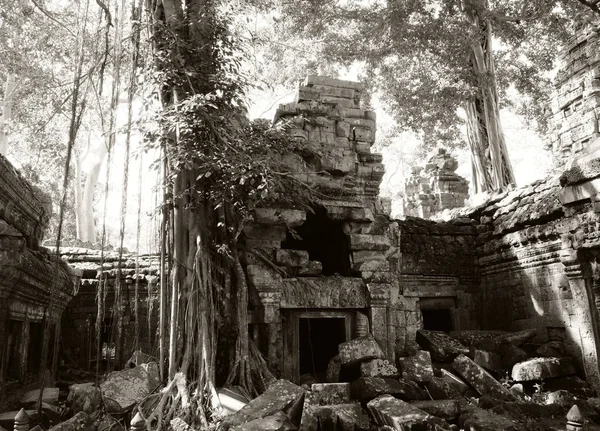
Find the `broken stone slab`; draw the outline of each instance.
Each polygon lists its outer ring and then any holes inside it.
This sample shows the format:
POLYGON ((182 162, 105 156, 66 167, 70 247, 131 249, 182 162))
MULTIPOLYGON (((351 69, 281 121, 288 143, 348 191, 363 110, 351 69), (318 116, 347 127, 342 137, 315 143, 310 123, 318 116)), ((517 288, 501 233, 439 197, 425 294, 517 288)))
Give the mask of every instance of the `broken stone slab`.
POLYGON ((411 405, 420 409, 434 416, 439 417, 447 421, 453 421, 457 419, 459 415, 460 409, 459 400, 424 400, 422 401, 414 401, 410 402, 411 405))
POLYGON ((387 360, 379 359, 374 359, 367 361, 360 363, 360 372, 362 377, 382 377, 399 378, 399 373, 397 367, 392 364, 387 360))
POLYGON ((341 365, 350 365, 373 359, 381 359, 385 356, 383 351, 375 339, 370 333, 366 336, 357 338, 346 342, 340 343, 338 347, 341 365))
POLYGON ((498 335, 499 336, 484 339, 475 343, 473 346, 483 350, 494 352, 504 353, 503 350, 509 345, 519 346, 532 339, 537 335, 537 329, 529 329, 526 330, 498 335))
POLYGON ((496 373, 502 373, 502 363, 501 358, 499 354, 494 352, 490 352, 476 348, 471 348, 469 355, 474 362, 489 371, 496 373))
POLYGON ((306 219, 306 212, 302 210, 277 208, 256 208, 254 211, 254 222, 262 224, 282 224, 291 227, 297 227, 304 223, 306 219))
POLYGON ((100 387, 106 408, 109 413, 114 413, 122 411, 141 401, 159 386, 160 382, 158 367, 157 363, 147 363, 134 368, 110 373, 100 387))
POLYGON ((319 417, 322 406, 346 404, 350 403, 350 383, 327 383, 325 384, 312 384, 311 391, 305 392, 304 402, 300 427, 301 430, 318 430, 319 417))
POLYGON ((422 400, 427 398, 427 394, 417 386, 403 380, 398 380, 390 378, 372 377, 362 377, 351 383, 351 392, 352 398, 361 402, 366 402, 379 396, 385 394, 390 394, 405 400, 422 400))
POLYGON ((350 431, 368 431, 371 429, 368 414, 364 411, 359 403, 352 403, 333 406, 325 406, 319 407, 318 420, 318 428, 314 430, 350 431))
POLYGON ((341 370, 341 364, 339 355, 334 356, 328 363, 326 374, 326 381, 330 383, 335 383, 339 382, 340 378, 341 370))
POLYGON ((399 431, 408 431, 449 430, 450 426, 447 422, 428 413, 406 402, 393 397, 390 395, 384 395, 372 400, 367 404, 367 408, 377 425, 381 426, 388 425, 399 431))
POLYGON ((437 400, 458 399, 461 398, 461 394, 451 387, 443 378, 439 377, 433 377, 427 384, 427 390, 433 399, 437 400))
MULTIPOLYGON (((59 388, 53 387, 55 388, 43 388, 42 398, 42 402, 50 404, 57 405, 59 398, 59 388)), ((32 404, 37 404, 39 397, 40 393, 40 389, 35 389, 27 392, 21 397, 20 402, 21 406, 26 407, 32 404)))
POLYGON ((88 414, 91 414, 99 409, 103 403, 101 390, 92 382, 88 383, 74 384, 69 387, 69 393, 67 399, 67 404, 75 414, 82 411, 88 414))
POLYGON ((575 367, 571 358, 534 358, 516 364, 513 366, 511 376, 514 381, 524 381, 543 380, 551 378, 571 375, 576 374, 575 367))
POLYGON ((475 388, 480 395, 488 395, 495 398, 507 401, 515 401, 516 399, 514 395, 508 389, 503 386, 491 375, 488 372, 465 355, 460 355, 453 361, 453 367, 460 376, 474 388, 475 388))
POLYGON ((516 363, 525 361, 529 359, 529 355, 521 348, 512 344, 503 349, 501 361, 501 365, 504 370, 511 370, 516 363))
POLYGON ((305 406, 307 400, 316 405, 329 405, 346 404, 350 402, 350 398, 351 392, 350 387, 350 383, 318 383, 311 386, 311 391, 305 394, 305 406))
POLYGON ((550 341, 543 344, 536 349, 536 355, 543 357, 565 357, 569 356, 567 350, 563 342, 557 341, 550 341))
POLYGON ((470 407, 460 411, 459 424, 462 429, 473 431, 517 431, 519 429, 515 423, 504 417, 487 411, 477 407, 470 407))
POLYGON ((398 362, 401 373, 403 379, 410 380, 420 383, 425 383, 431 380, 434 374, 430 353, 431 352, 420 350, 411 356, 398 358, 398 362))
POLYGON ((227 430, 233 427, 238 426, 257 419, 261 419, 275 414, 282 411, 291 421, 299 420, 305 391, 302 387, 296 385, 286 380, 277 380, 269 386, 265 392, 256 398, 250 401, 247 405, 237 412, 230 415, 225 418, 222 424, 223 429, 227 430))
POLYGON ((242 409, 249 401, 241 392, 235 388, 221 388, 217 390, 217 394, 219 398, 219 401, 223 410, 223 415, 228 415, 236 412, 242 409))
POLYGON ((299 268, 298 267, 297 276, 311 277, 309 276, 317 276, 321 275, 322 271, 322 263, 318 261, 309 261, 307 265, 299 268))
POLYGON ((303 250, 282 249, 278 249, 275 253, 275 262, 280 265, 296 268, 305 267, 309 262, 309 255, 307 251, 303 250))
POLYGON ((96 431, 96 427, 94 426, 94 422, 90 416, 83 412, 80 412, 71 418, 49 429, 49 431, 96 431))
POLYGON ((272 415, 252 420, 243 424, 232 427, 230 431, 294 431, 298 429, 283 412, 277 412, 272 415))
POLYGON ((469 353, 469 349, 458 341, 452 338, 446 333, 442 331, 419 330, 417 331, 416 340, 419 345, 425 350, 430 352, 432 360, 439 362, 452 362, 458 355, 462 354, 466 355, 469 353))
POLYGON ((469 390, 469 386, 460 378, 451 372, 443 368, 439 371, 442 378, 452 389, 461 394, 465 394, 469 390))

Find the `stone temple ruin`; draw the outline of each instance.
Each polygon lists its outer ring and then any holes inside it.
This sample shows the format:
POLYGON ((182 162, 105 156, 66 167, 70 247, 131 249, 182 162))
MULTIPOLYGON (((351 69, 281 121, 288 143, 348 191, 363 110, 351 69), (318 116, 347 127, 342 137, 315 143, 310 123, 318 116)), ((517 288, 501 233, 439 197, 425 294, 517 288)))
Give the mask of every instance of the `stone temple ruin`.
MULTIPOLYGON (((224 404, 233 400, 240 404, 221 424, 224 430, 248 431, 257 429, 346 430, 434 429, 563 430, 568 409, 577 404, 567 417, 573 430, 587 418, 596 422, 600 419, 600 399, 593 397, 600 389, 600 273, 598 264, 600 253, 600 161, 597 110, 597 34, 591 31, 578 35, 566 49, 564 70, 559 76, 552 114, 556 133, 551 137, 558 175, 496 196, 476 207, 463 207, 467 194, 467 181, 455 174, 456 162, 442 149, 408 180, 407 219, 390 220, 390 204, 377 196, 384 171, 381 156, 370 151, 375 140, 376 116, 361 107, 362 84, 310 75, 299 88, 295 102, 279 106, 274 121, 289 120, 291 136, 312 146, 311 156, 289 153, 288 162, 309 186, 327 196, 311 211, 273 206, 258 208, 243 232, 245 251, 243 262, 250 286, 250 335, 278 380, 261 396, 251 401, 231 389, 221 393, 224 404), (445 208, 444 219, 429 220, 445 208)), ((133 325, 144 322, 137 348, 152 356, 156 352, 158 258, 144 255, 137 267, 131 255, 117 272, 114 253, 108 253, 101 266, 98 251, 70 247, 62 252, 69 265, 55 262, 38 244, 48 216, 42 198, 0 157, 0 245, 0 336, 28 338, 39 331, 38 323, 45 315, 53 321, 64 345, 56 362, 88 370, 111 353, 109 338, 100 340, 102 351, 97 351, 93 328, 98 311, 95 301, 98 271, 110 271, 107 306, 114 306, 114 284, 127 285, 123 308, 121 366, 136 347, 131 338, 133 325), (59 293, 48 308, 46 276, 53 266, 61 273, 59 293), (133 288, 138 281, 139 321, 135 322, 133 288)), ((82 411, 100 399, 120 399, 115 411, 135 404, 157 386, 155 365, 149 364, 115 373, 99 386, 71 387, 71 403, 82 411), (128 398, 120 393, 122 381, 145 385, 128 398)), ((25 378, 24 342, 17 351, 10 342, 0 346, 1 382, 25 378)), ((115 329, 109 318, 102 323, 103 334, 115 329)))

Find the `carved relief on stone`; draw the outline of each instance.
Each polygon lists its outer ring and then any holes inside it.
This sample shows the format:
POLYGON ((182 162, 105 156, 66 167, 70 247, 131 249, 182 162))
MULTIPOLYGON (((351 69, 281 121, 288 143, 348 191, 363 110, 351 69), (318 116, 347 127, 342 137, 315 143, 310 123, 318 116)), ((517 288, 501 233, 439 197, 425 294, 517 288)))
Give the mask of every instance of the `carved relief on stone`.
POLYGON ((301 278, 284 280, 282 292, 281 303, 281 308, 302 308, 306 307, 315 308, 367 308, 367 302, 366 289, 363 281, 359 278, 339 277, 322 277, 320 278, 301 278))
POLYGON ((372 307, 384 307, 389 303, 390 299, 390 292, 392 287, 390 284, 380 283, 369 283, 367 286, 369 294, 369 302, 372 307))

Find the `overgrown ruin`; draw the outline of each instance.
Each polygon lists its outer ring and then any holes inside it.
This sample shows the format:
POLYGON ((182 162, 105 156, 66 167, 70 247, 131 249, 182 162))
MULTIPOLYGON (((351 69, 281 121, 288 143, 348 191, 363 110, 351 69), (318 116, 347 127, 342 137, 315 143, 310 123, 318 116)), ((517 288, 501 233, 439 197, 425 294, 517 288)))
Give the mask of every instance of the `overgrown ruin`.
MULTIPOLYGON (((249 402, 240 391, 219 392, 244 406, 222 422, 223 429, 243 431, 267 429, 401 430, 408 423, 444 430, 492 421, 492 429, 517 429, 510 408, 536 394, 535 384, 547 385, 548 391, 569 391, 574 400, 585 400, 591 410, 600 406, 594 391, 600 391, 600 268, 600 178, 597 87, 598 82, 597 33, 588 31, 569 42, 552 114, 558 132, 552 141, 559 175, 493 196, 478 207, 463 207, 468 191, 466 180, 455 174, 457 162, 441 149, 422 170, 415 170, 407 185, 406 219, 390 219, 390 203, 377 196, 384 171, 381 155, 371 152, 376 130, 376 113, 361 108, 362 84, 312 75, 298 88, 296 101, 279 107, 274 120, 291 123, 289 134, 311 146, 308 154, 288 154, 296 176, 323 198, 310 210, 273 205, 255 208, 252 220, 243 228, 243 267, 249 283, 249 333, 277 380, 262 396, 249 402), (498 399, 507 410, 488 413, 498 399)), ((127 414, 160 385, 157 364, 158 290, 160 257, 152 255, 136 256, 79 247, 62 247, 60 261, 39 244, 48 222, 48 204, 4 158, 0 157, 0 341, 0 390, 4 393, 38 375, 42 361, 37 346, 45 336, 51 338, 47 367, 55 377, 57 368, 117 370, 101 383, 71 387, 72 414, 93 413, 103 402, 110 414, 127 414), (118 322, 107 310, 120 306, 118 322), (116 300, 117 285, 123 300, 116 300)), ((565 403, 545 402, 557 405, 563 423, 565 403)))

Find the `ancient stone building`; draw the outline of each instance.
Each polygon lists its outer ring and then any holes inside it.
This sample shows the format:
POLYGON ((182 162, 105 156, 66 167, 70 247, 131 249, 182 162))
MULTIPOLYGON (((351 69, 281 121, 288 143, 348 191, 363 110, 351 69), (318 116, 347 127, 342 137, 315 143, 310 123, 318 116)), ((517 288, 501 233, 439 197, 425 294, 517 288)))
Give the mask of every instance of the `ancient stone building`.
POLYGON ((23 178, 4 157, 0 156, 0 341, 0 392, 9 382, 22 382, 28 377, 36 377, 40 367, 43 337, 49 337, 48 368, 56 369, 57 361, 54 341, 60 334, 61 313, 75 293, 78 274, 46 250, 38 246, 47 226, 51 212, 51 205, 46 197, 23 178), (45 331, 45 321, 50 321, 50 334, 45 331))
POLYGON ((600 57, 598 49, 600 45, 600 36, 597 31, 597 26, 588 26, 579 30, 577 35, 569 41, 561 56, 562 66, 557 76, 555 83, 557 93, 551 104, 551 111, 550 122, 552 130, 549 141, 557 166, 564 166, 568 161, 581 154, 587 149, 587 153, 597 150, 600 143, 596 140, 600 136, 598 122, 600 111, 600 57))
POLYGON ((136 349, 150 355, 158 356, 159 282, 159 259, 157 255, 144 255, 136 256, 125 252, 119 261, 119 253, 115 251, 105 251, 103 255, 100 250, 80 247, 66 247, 61 250, 62 258, 72 267, 81 273, 81 282, 76 296, 69 303, 63 316, 62 359, 65 365, 82 369, 95 369, 96 361, 100 361, 101 370, 108 368, 120 369, 136 349), (122 296, 122 320, 115 315, 117 303, 115 289, 119 273, 122 296), (98 340, 97 324, 99 307, 101 311, 100 316, 100 339, 98 340), (102 275, 103 283, 102 290, 99 285, 102 275), (121 329, 117 328, 121 320, 121 329))
MULTIPOLYGON (((281 106, 276 117, 292 119, 297 127, 291 131, 298 139, 305 139, 324 155, 317 162, 294 155, 299 171, 314 188, 336 195, 337 199, 323 199, 313 212, 284 208, 261 208, 256 211, 254 222, 245 229, 247 271, 252 287, 252 332, 272 368, 280 375, 299 382, 305 373, 321 377, 339 342, 371 331, 391 359, 413 348, 417 329, 425 328, 450 332, 473 329, 509 330, 536 328, 534 343, 560 339, 578 360, 580 373, 595 387, 600 389, 598 311, 600 285, 596 261, 600 244, 595 226, 599 223, 596 182, 600 180, 600 167, 595 160, 575 167, 562 175, 496 196, 485 204, 472 208, 457 208, 445 214, 446 221, 431 221, 410 217, 401 221, 389 220, 387 206, 377 198, 377 188, 382 175, 381 157, 369 152, 374 139, 374 114, 360 110, 360 84, 310 76, 298 92, 297 102, 281 106)), ((454 172, 455 167, 442 152, 436 169, 429 169, 439 185, 454 172)))
POLYGON ((425 218, 429 218, 442 210, 463 207, 468 196, 468 181, 455 173, 459 163, 444 149, 439 147, 428 159, 424 167, 413 167, 411 176, 405 180, 405 196, 403 200, 404 215, 425 218))

